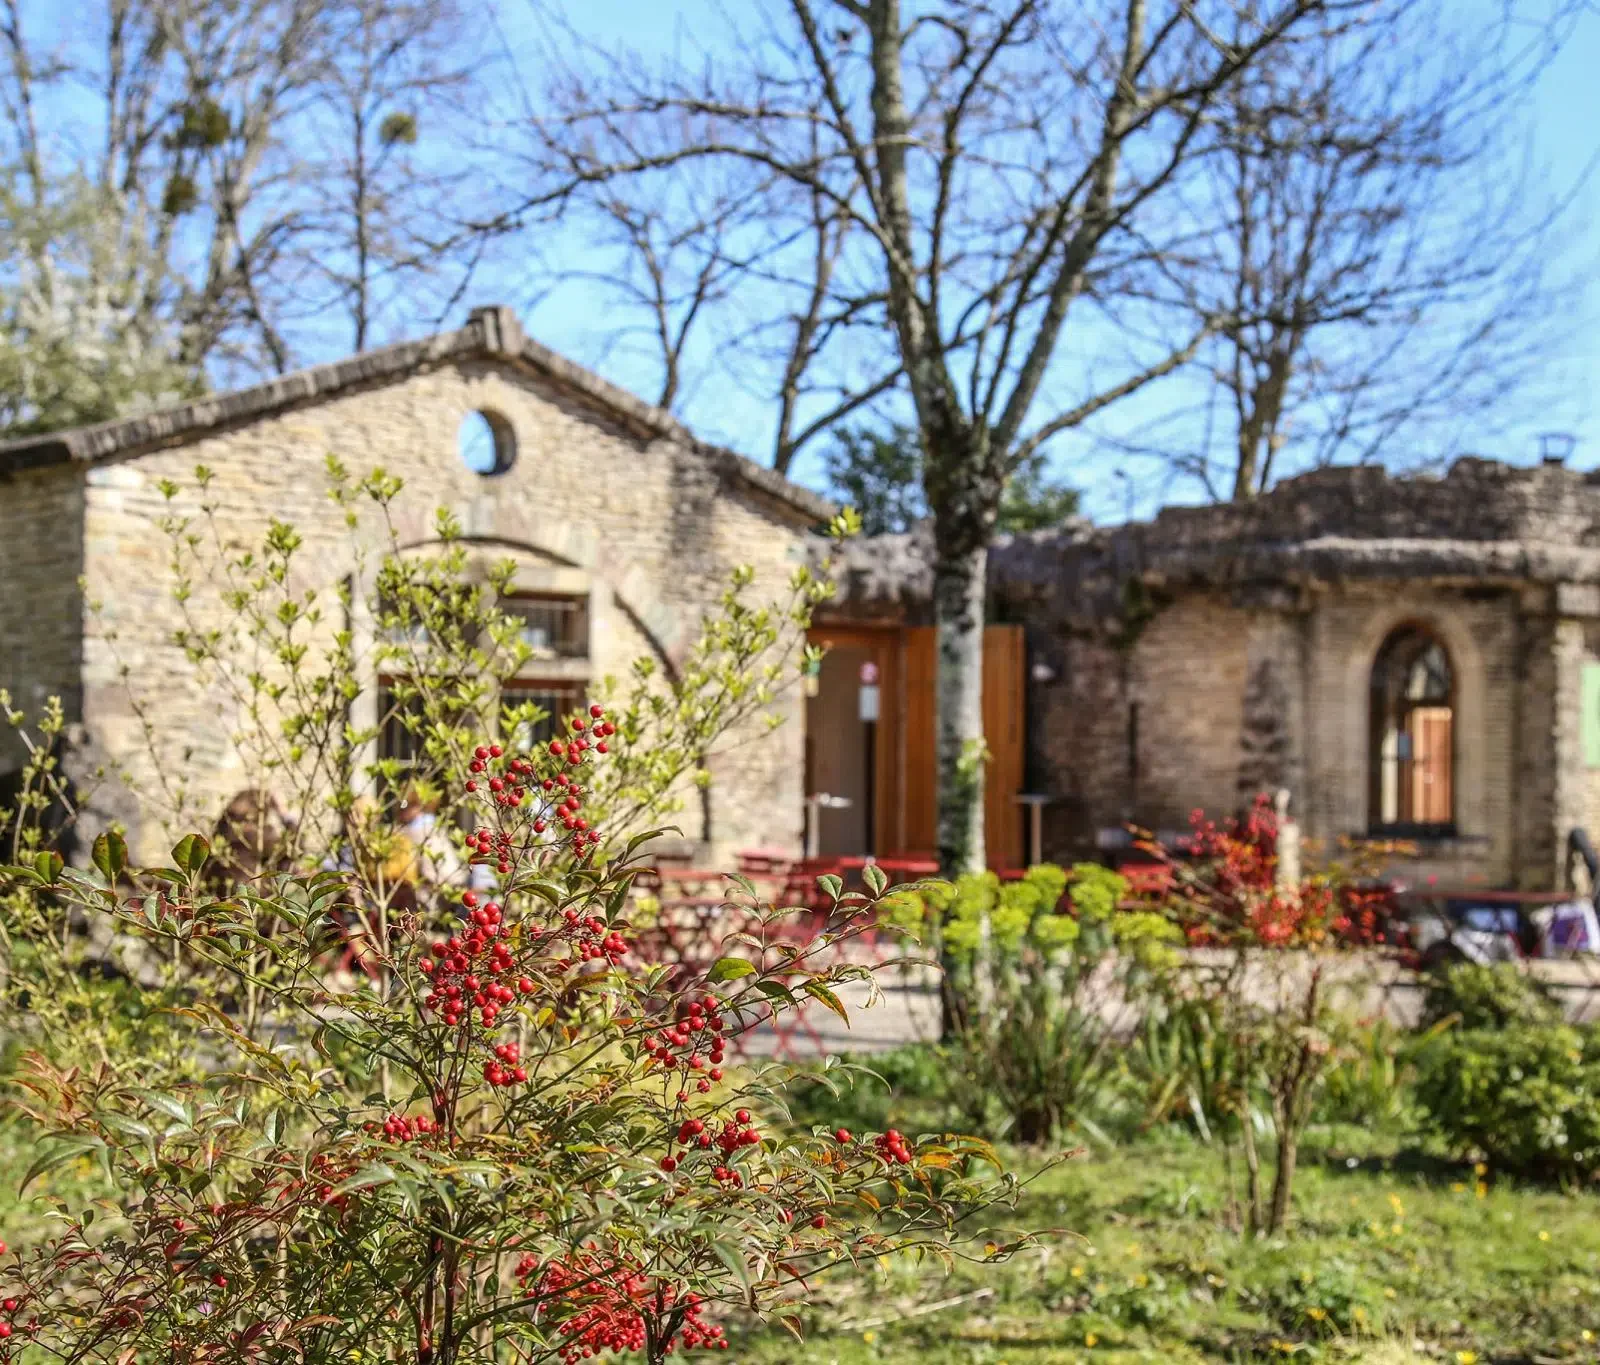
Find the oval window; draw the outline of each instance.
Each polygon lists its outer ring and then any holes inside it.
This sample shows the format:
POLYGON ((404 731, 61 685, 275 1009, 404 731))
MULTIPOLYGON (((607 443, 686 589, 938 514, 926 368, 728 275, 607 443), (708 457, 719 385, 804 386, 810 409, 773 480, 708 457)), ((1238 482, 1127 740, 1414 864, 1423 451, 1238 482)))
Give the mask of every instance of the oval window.
POLYGON ((475 410, 465 415, 458 430, 458 451, 464 466, 478 475, 492 475, 502 473, 511 467, 515 457, 515 440, 510 424, 501 415, 481 410, 475 410))

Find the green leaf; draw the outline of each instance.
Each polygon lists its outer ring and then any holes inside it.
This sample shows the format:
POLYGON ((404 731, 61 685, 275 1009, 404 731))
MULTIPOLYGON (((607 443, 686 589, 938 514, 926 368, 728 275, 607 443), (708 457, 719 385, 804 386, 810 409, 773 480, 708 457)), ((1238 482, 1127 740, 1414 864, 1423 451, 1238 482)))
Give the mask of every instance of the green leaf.
POLYGON ((397 1174, 391 1166, 383 1163, 371 1163, 362 1167, 352 1176, 337 1187, 334 1191, 335 1195, 357 1190, 393 1183, 397 1178, 397 1174))
POLYGON ((151 1107, 190 1126, 193 1126, 193 1117, 187 1106, 177 1099, 171 1096, 143 1089, 137 1089, 132 1092, 151 1107))
POLYGON ((757 970, 754 964, 747 959, 735 957, 722 957, 716 961, 707 973, 707 980, 714 983, 721 982, 754 974, 757 970))
POLYGON ((79 1137, 59 1140, 51 1144, 34 1162, 25 1173, 18 1192, 23 1192, 39 1176, 72 1159, 97 1149, 100 1145, 96 1139, 79 1137))
POLYGON ((155 1134, 151 1127, 143 1122, 117 1113, 108 1113, 100 1115, 100 1121, 104 1126, 126 1135, 150 1141, 154 1140, 155 1134))
POLYGON ((833 991, 819 982, 812 980, 803 983, 801 988, 805 993, 828 1007, 840 1017, 848 1028, 850 1024, 848 1013, 844 1005, 833 991))
POLYGON ((714 1253, 726 1268, 733 1273, 748 1293, 751 1285, 750 1274, 744 1259, 738 1247, 719 1238, 711 1240, 711 1247, 714 1253))
POLYGON ((838 876, 830 874, 821 876, 817 880, 818 885, 826 896, 835 902, 840 898, 843 888, 843 880, 838 876))
POLYGON ((755 983, 755 989, 760 993, 770 999, 780 1000, 792 1007, 799 1005, 792 991, 779 982, 770 980, 763 980, 755 983))
POLYGON ((52 850, 41 850, 34 859, 34 870, 45 885, 53 885, 57 880, 64 865, 60 854, 52 850))
POLYGON ((204 838, 196 834, 188 834, 173 848, 173 857, 179 868, 192 874, 199 871, 209 856, 209 845, 204 838))
POLYGON ((868 864, 863 868, 862 873, 863 880, 874 897, 881 896, 888 884, 887 875, 875 864, 868 864))
POLYGON ((128 864, 127 848, 123 837, 115 831, 108 831, 98 836, 93 843, 92 861, 109 883, 114 883, 128 864))

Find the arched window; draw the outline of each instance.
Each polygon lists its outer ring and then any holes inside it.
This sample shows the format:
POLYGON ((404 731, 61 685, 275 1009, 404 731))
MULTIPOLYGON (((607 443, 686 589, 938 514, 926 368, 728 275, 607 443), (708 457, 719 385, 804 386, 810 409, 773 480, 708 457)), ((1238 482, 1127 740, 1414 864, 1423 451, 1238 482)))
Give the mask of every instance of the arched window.
POLYGON ((1369 823, 1375 832, 1441 834, 1454 830, 1454 677, 1449 655, 1440 641, 1420 626, 1405 626, 1391 633, 1378 652, 1371 675, 1371 782, 1369 823))

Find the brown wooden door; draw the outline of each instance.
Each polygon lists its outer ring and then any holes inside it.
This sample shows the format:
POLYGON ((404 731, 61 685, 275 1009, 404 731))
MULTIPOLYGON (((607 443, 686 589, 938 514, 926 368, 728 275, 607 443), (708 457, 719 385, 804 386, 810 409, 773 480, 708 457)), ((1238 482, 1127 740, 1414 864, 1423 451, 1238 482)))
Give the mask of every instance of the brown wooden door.
POLYGON ((1452 818, 1453 794, 1452 788, 1453 716, 1450 707, 1416 707, 1409 714, 1412 750, 1411 773, 1411 819, 1418 824, 1449 824, 1452 818))
MULTIPOLYGON (((1022 811, 1015 798, 1021 790, 1025 761, 1023 635, 1020 626, 990 626, 985 629, 983 667, 984 734, 991 756, 985 775, 985 842, 990 866, 998 868, 1020 866, 1024 858, 1022 811)), ((930 853, 937 849, 937 788, 936 711, 937 646, 934 627, 906 630, 904 680, 904 851, 930 853)))
POLYGON ((851 856, 891 853, 902 846, 900 784, 902 741, 900 695, 900 631, 891 627, 818 627, 807 638, 827 651, 817 691, 806 703, 806 796, 822 790, 853 802, 849 809, 819 811, 821 853, 851 856), (869 661, 877 667, 880 703, 870 767, 864 763, 864 730, 859 715, 860 665, 869 661), (872 791, 870 800, 865 787, 870 770, 872 791))

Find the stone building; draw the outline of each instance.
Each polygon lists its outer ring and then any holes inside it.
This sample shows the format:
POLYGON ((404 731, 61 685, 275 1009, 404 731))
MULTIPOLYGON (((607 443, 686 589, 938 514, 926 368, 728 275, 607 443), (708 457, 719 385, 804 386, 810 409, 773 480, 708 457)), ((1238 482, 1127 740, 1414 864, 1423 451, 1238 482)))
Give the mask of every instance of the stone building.
MULTIPOLYGON (((590 679, 621 674, 641 654, 672 670, 739 563, 755 566, 757 599, 781 598, 814 524, 831 510, 822 500, 733 453, 701 443, 672 418, 529 340, 508 309, 478 309, 464 328, 287 376, 260 386, 108 424, 0 445, 0 683, 25 711, 59 695, 74 729, 71 763, 109 762, 133 775, 130 788, 107 787, 97 819, 119 818, 131 825, 136 856, 162 856, 164 835, 131 792, 151 789, 160 762, 190 774, 202 804, 218 813, 244 780, 228 739, 235 710, 172 641, 179 619, 162 517, 198 513, 197 464, 214 471, 206 496, 223 536, 258 544, 270 516, 292 523, 305 542, 296 560, 310 571, 305 586, 326 589, 354 571, 361 556, 324 482, 323 463, 331 453, 358 475, 379 464, 406 482, 393 511, 402 547, 424 554, 437 540, 432 517, 440 506, 455 514, 475 555, 517 562, 512 601, 539 653, 510 689, 561 710, 579 702, 590 679), (169 479, 184 489, 170 504, 161 489, 169 479), (461 433, 480 438, 458 449, 461 433)), ((686 835, 719 860, 742 846, 799 843, 803 807, 800 716, 760 745, 745 745, 714 768, 711 795, 682 814, 686 835)), ((375 724, 381 708, 379 678, 354 708, 357 723, 375 724)), ((0 775, 18 765, 18 750, 0 738, 0 775)))
MULTIPOLYGON (((1185 829, 1192 809, 1231 813, 1258 793, 1288 788, 1306 837, 1328 847, 1346 837, 1405 838, 1417 851, 1412 874, 1542 889, 1560 883, 1571 830, 1600 831, 1600 477, 1553 464, 1525 469, 1469 457, 1438 478, 1392 478, 1379 468, 1331 469, 1290 480, 1253 504, 1165 509, 1150 523, 1109 530, 1078 526, 1003 541, 990 560, 991 631, 1021 630, 1026 723, 1017 794, 1041 802, 1043 854, 1076 857, 1128 821, 1163 832, 1185 829)), ((914 537, 862 550, 833 624, 878 631, 886 668, 928 619, 926 558, 914 537)), ((1025 855, 1021 824, 1012 822, 997 844, 991 803, 991 861, 1015 864, 1025 855)))

